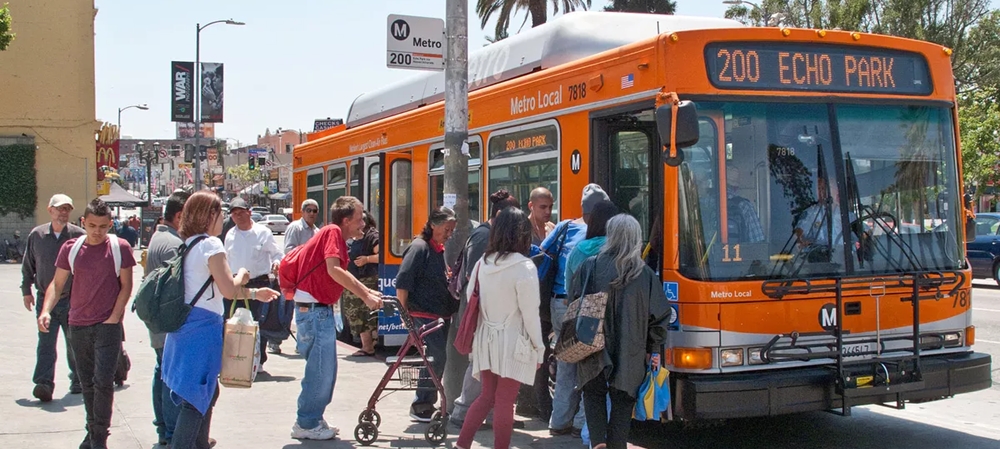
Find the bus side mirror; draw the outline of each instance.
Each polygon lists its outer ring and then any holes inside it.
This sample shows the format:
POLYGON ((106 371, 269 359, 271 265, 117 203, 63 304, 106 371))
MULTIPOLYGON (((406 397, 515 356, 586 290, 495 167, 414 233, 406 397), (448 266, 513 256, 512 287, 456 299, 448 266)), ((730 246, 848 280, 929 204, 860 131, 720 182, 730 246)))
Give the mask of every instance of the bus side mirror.
POLYGON ((679 166, 683 159, 683 153, 679 150, 695 145, 698 141, 700 136, 696 105, 691 101, 682 101, 678 104, 676 117, 673 116, 672 105, 666 104, 658 107, 655 112, 658 133, 662 144, 666 148, 663 154, 664 163, 673 167, 679 166), (672 121, 676 121, 676 133, 675 138, 676 148, 669 148, 671 140, 672 121))
POLYGON ((972 213, 974 201, 973 195, 970 193, 965 193, 963 196, 965 223, 965 242, 967 243, 975 241, 977 229, 974 212, 972 213))

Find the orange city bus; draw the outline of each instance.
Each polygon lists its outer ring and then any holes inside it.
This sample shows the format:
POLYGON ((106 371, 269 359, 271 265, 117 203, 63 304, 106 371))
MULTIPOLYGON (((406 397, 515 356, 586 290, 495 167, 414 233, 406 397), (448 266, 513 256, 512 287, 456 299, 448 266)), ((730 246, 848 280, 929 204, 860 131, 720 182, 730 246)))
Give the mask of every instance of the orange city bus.
MULTIPOLYGON (((990 355, 972 351, 971 276, 965 257, 968 215, 963 194, 955 96, 949 49, 934 44, 893 37, 831 30, 748 28, 726 19, 579 11, 470 53, 469 139, 469 204, 473 220, 485 220, 487 194, 504 187, 526 205, 530 190, 545 185, 556 197, 553 221, 580 217, 581 189, 590 182, 601 184, 618 207, 642 223, 650 264, 658 272, 677 319, 671 323, 664 364, 671 370, 672 419, 685 420, 733 418, 821 410, 849 415, 852 406, 875 403, 901 407, 910 400, 933 400, 991 387, 990 355)), ((356 195, 376 215, 382 237, 380 289, 391 295, 403 251, 434 208, 443 204, 444 73, 426 73, 356 98, 344 125, 315 133, 294 151, 294 194, 296 203, 311 197, 327 210, 340 195, 356 195)), ((379 323, 382 335, 399 334, 400 326, 387 317, 379 323)))

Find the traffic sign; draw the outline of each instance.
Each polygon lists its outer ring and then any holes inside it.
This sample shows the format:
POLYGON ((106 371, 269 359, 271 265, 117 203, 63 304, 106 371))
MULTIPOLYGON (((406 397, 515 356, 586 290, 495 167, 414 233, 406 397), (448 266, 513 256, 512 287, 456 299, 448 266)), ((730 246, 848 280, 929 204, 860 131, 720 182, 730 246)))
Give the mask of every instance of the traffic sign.
POLYGON ((387 67, 394 68, 440 71, 444 70, 445 29, 444 19, 390 14, 387 20, 387 67))
POLYGON ((158 153, 160 158, 164 159, 168 157, 168 153, 166 149, 160 149, 158 153))

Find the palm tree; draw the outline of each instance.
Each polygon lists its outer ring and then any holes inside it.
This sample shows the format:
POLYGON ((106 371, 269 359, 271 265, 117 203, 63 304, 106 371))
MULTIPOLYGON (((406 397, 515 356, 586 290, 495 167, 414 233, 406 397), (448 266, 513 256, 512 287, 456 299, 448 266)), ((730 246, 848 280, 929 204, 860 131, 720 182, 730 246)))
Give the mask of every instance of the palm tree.
MULTIPOLYGON (((494 13, 499 14, 495 32, 495 36, 505 35, 509 25, 511 16, 524 9, 528 11, 532 21, 532 28, 547 22, 547 0, 477 0, 476 11, 481 20, 481 27, 484 28, 494 13)), ((571 12, 578 9, 587 10, 591 5, 591 0, 551 0, 555 13, 559 13, 560 4, 564 12, 571 12)))
POLYGON ((613 0, 612 5, 604 7, 604 11, 649 13, 658 14, 675 14, 677 2, 672 0, 613 0))

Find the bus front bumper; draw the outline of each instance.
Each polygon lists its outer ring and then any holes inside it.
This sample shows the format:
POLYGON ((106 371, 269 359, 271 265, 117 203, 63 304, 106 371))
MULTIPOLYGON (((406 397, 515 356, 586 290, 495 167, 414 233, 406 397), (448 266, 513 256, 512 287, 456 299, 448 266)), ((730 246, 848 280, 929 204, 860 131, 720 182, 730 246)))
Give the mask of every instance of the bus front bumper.
MULTIPOLYGON (((753 417, 835 409, 842 408, 841 396, 836 391, 836 372, 829 366, 822 366, 770 371, 760 371, 730 374, 694 375, 676 374, 674 406, 675 419, 694 420, 753 417)), ((965 353, 921 357, 924 388, 899 393, 899 399, 910 401, 933 400, 990 388, 992 384, 991 371, 991 355, 982 353, 969 352, 965 353)), ((897 403, 897 394, 873 395, 851 398, 847 404, 854 406, 878 403, 897 403)))

